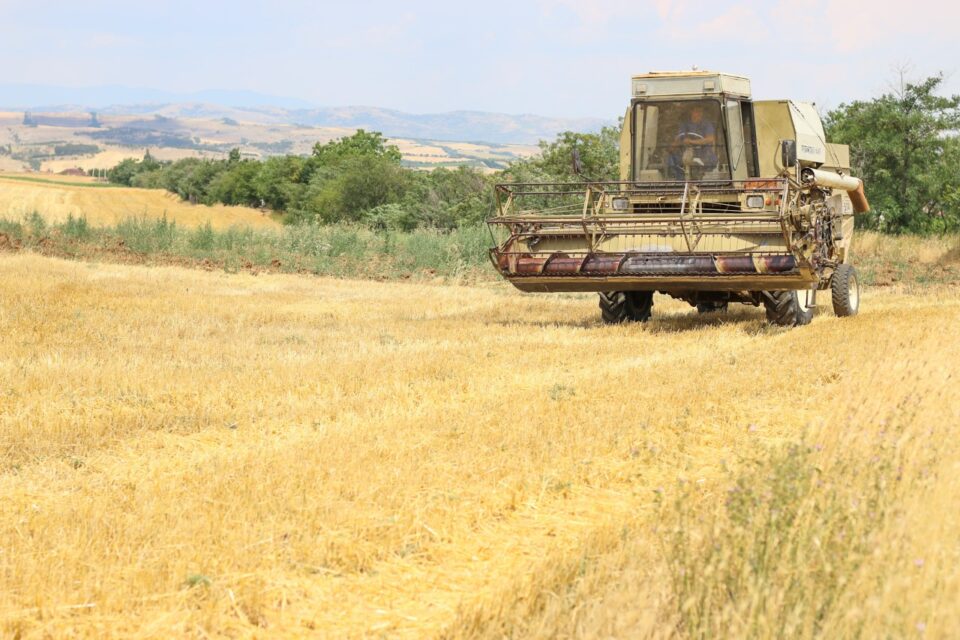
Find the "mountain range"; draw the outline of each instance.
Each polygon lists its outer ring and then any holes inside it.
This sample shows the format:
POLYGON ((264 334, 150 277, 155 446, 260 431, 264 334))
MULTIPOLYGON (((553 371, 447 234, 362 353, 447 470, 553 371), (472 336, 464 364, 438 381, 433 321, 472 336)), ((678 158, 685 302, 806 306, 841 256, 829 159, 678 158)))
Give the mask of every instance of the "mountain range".
POLYGON ((612 121, 599 118, 558 118, 526 114, 517 115, 476 111, 458 111, 429 114, 414 114, 392 109, 366 106, 319 107, 298 99, 266 95, 254 92, 213 90, 187 93, 119 86, 85 87, 81 88, 18 84, 0 84, 0 108, 10 111, 53 112, 96 111, 104 115, 158 115, 171 118, 214 118, 261 124, 294 124, 318 127, 362 128, 382 132, 385 136, 444 141, 471 141, 502 144, 533 144, 541 140, 550 140, 563 131, 595 132, 612 121))

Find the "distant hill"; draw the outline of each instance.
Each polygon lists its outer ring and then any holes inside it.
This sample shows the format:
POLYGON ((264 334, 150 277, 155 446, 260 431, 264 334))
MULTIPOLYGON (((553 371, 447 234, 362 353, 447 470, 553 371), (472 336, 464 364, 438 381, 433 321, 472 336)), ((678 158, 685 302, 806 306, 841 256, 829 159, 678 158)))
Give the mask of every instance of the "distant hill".
POLYGON ((568 119, 562 118, 552 118, 528 114, 514 115, 472 111, 459 111, 436 114, 411 114, 399 111, 379 108, 354 106, 290 111, 290 115, 299 122, 316 126, 330 126, 375 129, 391 136, 456 141, 477 141, 499 143, 532 144, 542 139, 553 139, 557 133, 568 130, 581 131, 596 131, 610 122, 595 118, 568 119))
MULTIPOLYGON (((243 158, 260 159, 283 154, 309 155, 317 143, 323 143, 352 134, 357 128, 340 126, 328 127, 286 123, 272 111, 261 113, 191 104, 166 106, 153 112, 118 115, 99 110, 94 114, 88 111, 0 111, 0 170, 23 171, 105 170, 126 158, 141 158, 147 149, 158 160, 171 161, 187 157, 224 158, 235 148, 243 158)), ((389 143, 399 148, 405 167, 425 170, 469 166, 485 172, 503 169, 515 160, 538 153, 537 145, 456 141, 396 136, 388 136, 389 143)), ((361 125, 373 130, 378 125, 365 118, 361 125)))
POLYGON ((112 86, 85 88, 74 88, 28 85, 0 84, 0 108, 14 111, 67 112, 95 111, 101 114, 160 116, 171 118, 229 119, 233 121, 263 124, 303 125, 317 127, 362 128, 379 131, 390 137, 450 141, 464 141, 503 144, 534 144, 540 140, 553 138, 562 131, 596 131, 612 121, 596 118, 554 118, 529 114, 515 115, 474 111, 460 111, 431 114, 413 114, 390 109, 362 106, 332 107, 314 107, 303 101, 249 92, 213 91, 179 94, 157 90, 112 86))
POLYGON ((17 110, 58 111, 72 111, 88 109, 99 110, 118 105, 148 105, 154 108, 158 105, 178 103, 207 103, 249 107, 260 107, 271 106, 294 109, 312 107, 310 103, 299 99, 267 95, 249 91, 210 90, 195 92, 175 92, 153 89, 111 85, 91 87, 69 87, 29 84, 0 84, 0 107, 17 110))

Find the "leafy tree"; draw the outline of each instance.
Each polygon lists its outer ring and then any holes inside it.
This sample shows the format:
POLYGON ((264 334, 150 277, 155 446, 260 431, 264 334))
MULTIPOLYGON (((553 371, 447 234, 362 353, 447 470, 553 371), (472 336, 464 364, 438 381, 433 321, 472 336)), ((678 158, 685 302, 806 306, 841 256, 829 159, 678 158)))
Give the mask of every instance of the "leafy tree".
POLYGON ((619 179, 619 143, 620 131, 619 127, 605 127, 598 133, 580 133, 567 131, 559 134, 553 142, 540 141, 540 155, 512 163, 502 174, 504 182, 530 182, 553 181, 561 182, 600 181, 614 181, 619 179), (579 157, 582 171, 580 175, 574 172, 574 150, 579 157))
POLYGON ((343 160, 338 164, 335 178, 316 174, 305 194, 304 203, 299 217, 311 217, 326 222, 349 220, 356 221, 361 219, 363 213, 381 205, 399 202, 403 197, 406 185, 406 171, 389 157, 382 157, 357 155, 343 160))
POLYGON ((419 225, 443 229, 452 229, 459 226, 480 223, 491 214, 494 206, 493 201, 492 180, 474 168, 462 166, 455 169, 439 168, 429 172, 411 172, 403 205, 409 210, 416 211, 419 225))
POLYGON ((315 143, 313 150, 313 156, 323 164, 336 164, 350 157, 380 157, 397 164, 401 162, 402 156, 398 148, 393 145, 387 145, 384 137, 378 132, 367 132, 360 128, 354 135, 332 141, 325 144, 315 143))
POLYGON ((379 132, 367 132, 361 129, 352 135, 323 144, 317 143, 310 158, 305 159, 298 182, 304 185, 303 197, 290 208, 292 220, 315 219, 327 222, 346 220, 360 220, 365 212, 383 205, 397 203, 403 198, 407 181, 407 172, 401 168, 401 155, 397 147, 388 144, 379 132))
POLYGON ((605 127, 598 133, 582 133, 566 132, 559 134, 556 140, 551 143, 541 141, 540 146, 541 151, 540 158, 536 161, 546 173, 564 181, 574 181, 585 179, 592 181, 614 181, 619 179, 619 147, 620 129, 613 127, 605 127), (579 177, 573 170, 573 159, 574 149, 578 152, 582 167, 582 173, 579 177))
POLYGON ((899 88, 876 99, 843 104, 826 116, 827 133, 834 141, 850 145, 853 168, 864 180, 873 210, 866 220, 868 226, 894 232, 913 231, 917 232, 946 231, 949 225, 956 225, 960 211, 957 207, 956 194, 960 184, 960 153, 957 149, 957 131, 960 126, 960 96, 944 97, 936 94, 944 79, 940 74, 916 84, 901 81, 899 88))
POLYGON ((141 188, 152 188, 165 189, 166 177, 162 169, 151 171, 139 172, 131 178, 130 186, 141 188))
POLYGON ((154 158, 147 149, 141 161, 130 158, 125 159, 112 168, 108 170, 107 177, 110 182, 131 186, 138 186, 134 184, 136 176, 143 173, 158 171, 165 165, 154 158))
POLYGON ((280 156, 269 158, 261 163, 254 182, 257 197, 261 199, 265 205, 276 211, 285 211, 298 203, 304 189, 301 181, 306 162, 304 158, 296 156, 280 156))
POLYGON ((400 204, 391 203, 380 205, 363 213, 362 220, 367 226, 377 230, 393 230, 410 231, 419 226, 420 221, 410 209, 400 204))
POLYGON ((146 149, 142 160, 140 163, 139 168, 140 172, 150 171, 154 171, 162 167, 162 163, 154 158, 148 149, 146 149))
POLYGON ((940 206, 932 207, 931 231, 943 233, 960 230, 960 137, 956 135, 944 138, 943 151, 939 161, 931 175, 931 181, 934 186, 933 193, 940 206))
POLYGON ((109 182, 130 186, 134 177, 140 172, 138 167, 139 163, 136 159, 128 158, 122 161, 108 171, 107 175, 109 182))
POLYGON ((258 162, 234 160, 232 158, 227 161, 227 169, 214 177, 206 188, 208 198, 212 201, 230 205, 258 206, 261 202, 257 192, 256 180, 261 167, 258 162))

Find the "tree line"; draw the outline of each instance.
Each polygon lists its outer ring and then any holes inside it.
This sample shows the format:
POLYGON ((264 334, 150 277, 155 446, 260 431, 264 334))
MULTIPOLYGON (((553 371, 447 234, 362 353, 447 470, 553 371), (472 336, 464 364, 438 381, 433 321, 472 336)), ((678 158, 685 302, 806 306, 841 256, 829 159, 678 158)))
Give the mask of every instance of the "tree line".
MULTIPOLYGON (((125 160, 108 172, 109 181, 130 186, 166 189, 191 202, 265 207, 284 214, 287 222, 356 222, 376 228, 407 230, 424 227, 447 229, 478 224, 494 212, 493 187, 494 182, 576 181, 581 179, 616 180, 619 173, 619 128, 606 127, 597 133, 563 132, 552 142, 540 142, 540 154, 513 162, 509 167, 490 176, 470 167, 418 171, 402 167, 400 152, 379 133, 360 130, 351 136, 315 146, 309 156, 284 155, 261 160, 242 159, 237 149, 224 160, 190 158, 163 163, 146 154, 142 160, 125 160), (575 175, 570 161, 575 149, 581 161, 581 175, 575 175)), ((942 75, 916 83, 901 83, 899 89, 870 100, 844 104, 824 115, 825 126, 829 140, 850 145, 853 171, 864 179, 873 210, 857 222, 860 226, 888 232, 943 233, 960 229, 960 96, 941 97, 942 75)))
POLYGON ((960 96, 939 96, 944 76, 937 75, 916 83, 901 80, 895 89, 875 99, 842 104, 827 114, 824 122, 829 140, 850 145, 852 170, 862 178, 873 210, 857 224, 887 232, 944 233, 960 230, 960 96))
POLYGON ((161 162, 146 154, 142 160, 124 160, 108 172, 108 179, 115 183, 144 188, 164 188, 193 203, 238 205, 267 208, 284 214, 288 222, 361 222, 376 227, 407 229, 418 227, 448 228, 481 221, 489 211, 489 180, 482 174, 469 168, 443 169, 428 173, 403 169, 399 149, 387 143, 380 133, 360 130, 351 136, 323 144, 317 143, 309 156, 285 155, 262 160, 242 159, 238 150, 233 150, 225 160, 187 158, 172 162, 161 162))

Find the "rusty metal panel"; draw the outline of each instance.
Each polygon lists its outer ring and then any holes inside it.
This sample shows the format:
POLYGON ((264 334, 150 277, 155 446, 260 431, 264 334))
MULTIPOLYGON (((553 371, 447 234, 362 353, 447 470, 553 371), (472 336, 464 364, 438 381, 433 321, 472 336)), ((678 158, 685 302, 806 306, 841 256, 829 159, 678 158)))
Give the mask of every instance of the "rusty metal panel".
POLYGON ((516 265, 516 273, 519 275, 536 275, 541 273, 545 264, 549 260, 549 256, 541 256, 522 255, 517 258, 516 265))
POLYGON ((797 261, 792 255, 769 255, 767 256, 759 256, 756 260, 757 271, 761 273, 788 273, 797 270, 797 261))
POLYGON ((580 271, 585 274, 602 275, 616 274, 624 257, 623 254, 591 254, 587 256, 580 271))
POLYGON ((564 254, 556 254, 549 259, 542 272, 545 275, 574 275, 579 273, 586 257, 571 257, 564 254))
POLYGON ((721 256, 716 258, 717 272, 725 274, 751 274, 757 272, 753 257, 748 254, 743 256, 721 256))
POLYGON ((505 253, 501 252, 495 252, 495 256, 496 264, 498 268, 501 272, 507 272, 511 271, 510 266, 510 254, 505 253))

